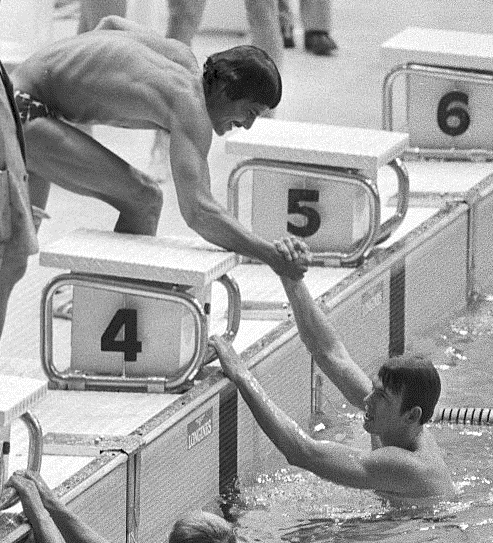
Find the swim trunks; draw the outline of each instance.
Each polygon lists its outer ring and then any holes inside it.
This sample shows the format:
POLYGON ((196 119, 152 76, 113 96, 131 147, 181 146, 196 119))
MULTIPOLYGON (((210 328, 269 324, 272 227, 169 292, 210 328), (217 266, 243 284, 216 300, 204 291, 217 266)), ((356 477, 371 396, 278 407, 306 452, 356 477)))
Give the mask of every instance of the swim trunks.
POLYGON ((30 121, 40 117, 59 118, 55 111, 47 106, 42 102, 34 98, 27 92, 16 90, 14 95, 20 118, 23 124, 28 121, 30 121))

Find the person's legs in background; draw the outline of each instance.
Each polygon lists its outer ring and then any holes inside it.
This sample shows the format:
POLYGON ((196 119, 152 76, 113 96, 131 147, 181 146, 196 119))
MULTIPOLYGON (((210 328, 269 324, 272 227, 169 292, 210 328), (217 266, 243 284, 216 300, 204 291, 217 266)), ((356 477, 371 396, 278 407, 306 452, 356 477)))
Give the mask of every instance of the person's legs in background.
POLYGON ((80 0, 80 16, 78 30, 78 34, 94 29, 102 18, 109 15, 117 15, 125 18, 126 10, 126 0, 80 0))
POLYGON ((166 37, 176 39, 190 46, 193 38, 195 35, 201 22, 206 3, 206 0, 168 0, 168 8, 169 12, 168 19, 168 25, 166 37))
POLYGON ((305 49, 317 55, 329 56, 338 47, 330 35, 331 21, 331 9, 330 0, 300 0, 300 15, 304 30, 305 49))
POLYGON ((294 18, 289 1, 290 0, 278 0, 279 14, 279 19, 280 25, 284 46, 286 48, 294 48, 295 44, 293 30, 294 32, 294 18))
MULTIPOLYGON (((168 21, 166 37, 178 40, 190 47, 193 39, 200 25, 206 4, 206 0, 168 0, 168 21)), ((158 179, 162 181, 167 181, 167 178, 162 173, 168 169, 167 163, 169 156, 168 146, 169 144, 168 137, 161 130, 156 131, 152 148, 149 168, 153 175, 158 179)))
POLYGON ((245 0, 246 13, 252 38, 252 44, 266 51, 275 63, 281 73, 282 70, 283 56, 283 43, 279 23, 279 15, 278 0, 245 0))

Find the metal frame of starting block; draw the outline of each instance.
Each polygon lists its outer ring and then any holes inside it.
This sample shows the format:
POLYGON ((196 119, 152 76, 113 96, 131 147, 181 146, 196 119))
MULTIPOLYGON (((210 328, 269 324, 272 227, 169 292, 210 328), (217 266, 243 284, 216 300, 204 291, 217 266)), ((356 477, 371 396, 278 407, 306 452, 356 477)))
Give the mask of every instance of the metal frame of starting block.
MULTIPOLYGON (((209 363, 217 357, 215 349, 208 344, 208 327, 207 312, 201 302, 187 291, 191 286, 174 283, 166 283, 148 279, 139 279, 135 277, 120 277, 76 271, 55 276, 44 288, 41 299, 40 339, 42 368, 49 379, 57 388, 75 390, 97 390, 142 391, 159 393, 176 390, 193 381, 202 366, 209 363), (125 374, 125 367, 123 363, 121 375, 94 374, 76 369, 60 370, 55 366, 53 348, 53 296, 56 290, 65 285, 84 287, 122 294, 172 302, 182 307, 192 315, 196 341, 191 358, 178 374, 171 377, 163 376, 134 376, 125 374)), ((216 279, 227 291, 228 302, 226 331, 221 335, 226 341, 233 342, 239 328, 241 314, 241 302, 238 284, 231 276, 225 273, 216 279)), ((111 235, 121 236, 121 234, 105 233, 111 235)), ((53 258, 58 259, 58 255, 53 258)))
MULTIPOLYGON (((377 161, 369 167, 360 167, 368 157, 360 159, 356 155, 346 156, 330 149, 330 143, 325 143, 326 150, 314 149, 313 156, 320 158, 320 163, 309 163, 311 150, 303 147, 296 156, 297 162, 277 159, 284 152, 289 156, 292 149, 282 149, 283 142, 276 151, 260 145, 262 158, 252 158, 239 162, 231 171, 228 181, 228 210, 239 219, 239 185, 244 173, 258 171, 300 176, 312 176, 325 182, 337 180, 362 188, 369 198, 370 226, 367 234, 353 250, 345 252, 335 251, 313 252, 314 264, 329 266, 357 266, 371 251, 374 246, 387 240, 403 221, 408 208, 409 194, 409 177, 403 162, 397 157, 395 150, 387 150, 389 161, 385 164, 392 168, 397 175, 398 189, 397 204, 395 214, 381 225, 381 203, 376 179, 378 166, 377 161), (333 166, 329 165, 331 161, 335 162, 333 166), (325 150, 328 157, 323 157, 325 150)), ((246 134, 242 133, 236 142, 229 138, 226 144, 226 151, 245 154, 255 153, 255 136, 253 128, 246 134)), ((285 124, 289 131, 289 125, 301 125, 307 123, 291 123, 282 121, 258 120, 256 124, 262 127, 262 123, 274 123, 285 124)), ((325 129, 350 130, 363 133, 364 129, 340 127, 331 127, 325 124, 325 129)), ((323 131, 324 125, 314 125, 323 131)))
POLYGON ((31 379, 8 375, 0 375, 0 439, 1 443, 0 456, 0 510, 7 509, 18 503, 19 497, 12 487, 4 488, 7 476, 8 464, 8 456, 10 452, 10 425, 17 418, 22 420, 27 429, 29 437, 29 444, 27 462, 27 469, 39 473, 41 468, 43 449, 43 433, 38 419, 29 409, 35 405, 47 394, 47 383, 39 380, 31 379))
MULTIPOLYGON (((442 51, 427 50, 425 45, 421 45, 413 52, 417 55, 416 61, 404 62, 394 65, 385 76, 382 91, 382 129, 390 131, 394 130, 393 121, 393 94, 395 81, 402 75, 418 75, 428 78, 449 80, 480 85, 493 85, 493 73, 485 62, 485 58, 481 57, 477 62, 478 67, 458 66, 459 61, 455 58, 451 59, 450 65, 443 65, 447 60, 446 54, 442 51), (427 57, 431 58, 435 57, 440 64, 418 61, 419 57, 423 58, 427 57)), ((480 148, 462 149, 452 147, 448 149, 417 147, 413 147, 406 150, 404 154, 404 158, 423 158, 478 161, 485 160, 493 160, 493 149, 484 149, 480 148)), ((395 48, 395 52, 399 51, 403 54, 404 48, 408 57, 412 52, 405 47, 401 50, 392 41, 399 38, 400 34, 389 40, 390 45, 386 42, 382 47, 389 55, 393 54, 389 50, 395 48)), ((447 34, 448 31, 440 31, 425 29, 409 29, 401 32, 407 42, 406 33, 425 31, 447 34)), ((461 52, 455 52, 454 57, 460 57, 461 52)), ((464 58, 470 59, 472 55, 469 51, 469 57, 464 54, 464 58)), ((493 65, 490 58, 489 66, 493 65)))

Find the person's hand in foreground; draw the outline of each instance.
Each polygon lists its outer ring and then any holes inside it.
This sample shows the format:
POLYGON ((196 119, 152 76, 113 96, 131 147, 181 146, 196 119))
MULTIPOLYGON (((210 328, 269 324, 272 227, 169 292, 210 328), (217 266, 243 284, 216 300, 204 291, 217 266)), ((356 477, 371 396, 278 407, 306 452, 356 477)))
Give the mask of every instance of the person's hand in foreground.
POLYGON ((38 473, 31 471, 16 472, 9 482, 19 492, 26 516, 33 528, 36 543, 109 543, 106 539, 98 534, 61 501, 38 473), (44 525, 39 525, 39 519, 44 521, 44 525))
POLYGON ((231 381, 235 382, 236 377, 245 372, 247 372, 247 368, 245 363, 240 357, 233 347, 231 342, 224 340, 221 336, 212 335, 209 341, 216 350, 222 369, 225 374, 231 381))
POLYGON ((23 508, 25 514, 33 530, 36 543, 66 543, 45 507, 36 482, 25 472, 18 471, 13 474, 7 482, 7 486, 13 487, 19 495, 23 508))

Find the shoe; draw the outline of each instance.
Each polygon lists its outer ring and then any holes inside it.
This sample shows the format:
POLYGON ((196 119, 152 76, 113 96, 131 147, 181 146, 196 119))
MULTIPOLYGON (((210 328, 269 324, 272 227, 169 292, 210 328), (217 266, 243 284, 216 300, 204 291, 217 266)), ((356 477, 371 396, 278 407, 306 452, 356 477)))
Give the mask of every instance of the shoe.
POLYGON ((284 48, 294 48, 295 46, 293 27, 292 25, 287 25, 285 26, 281 26, 281 31, 283 39, 284 48))
POLYGON ((338 49, 337 45, 333 39, 329 36, 328 32, 324 31, 305 31, 305 49, 310 52, 314 53, 316 55, 326 56, 330 56, 334 50, 338 49))

